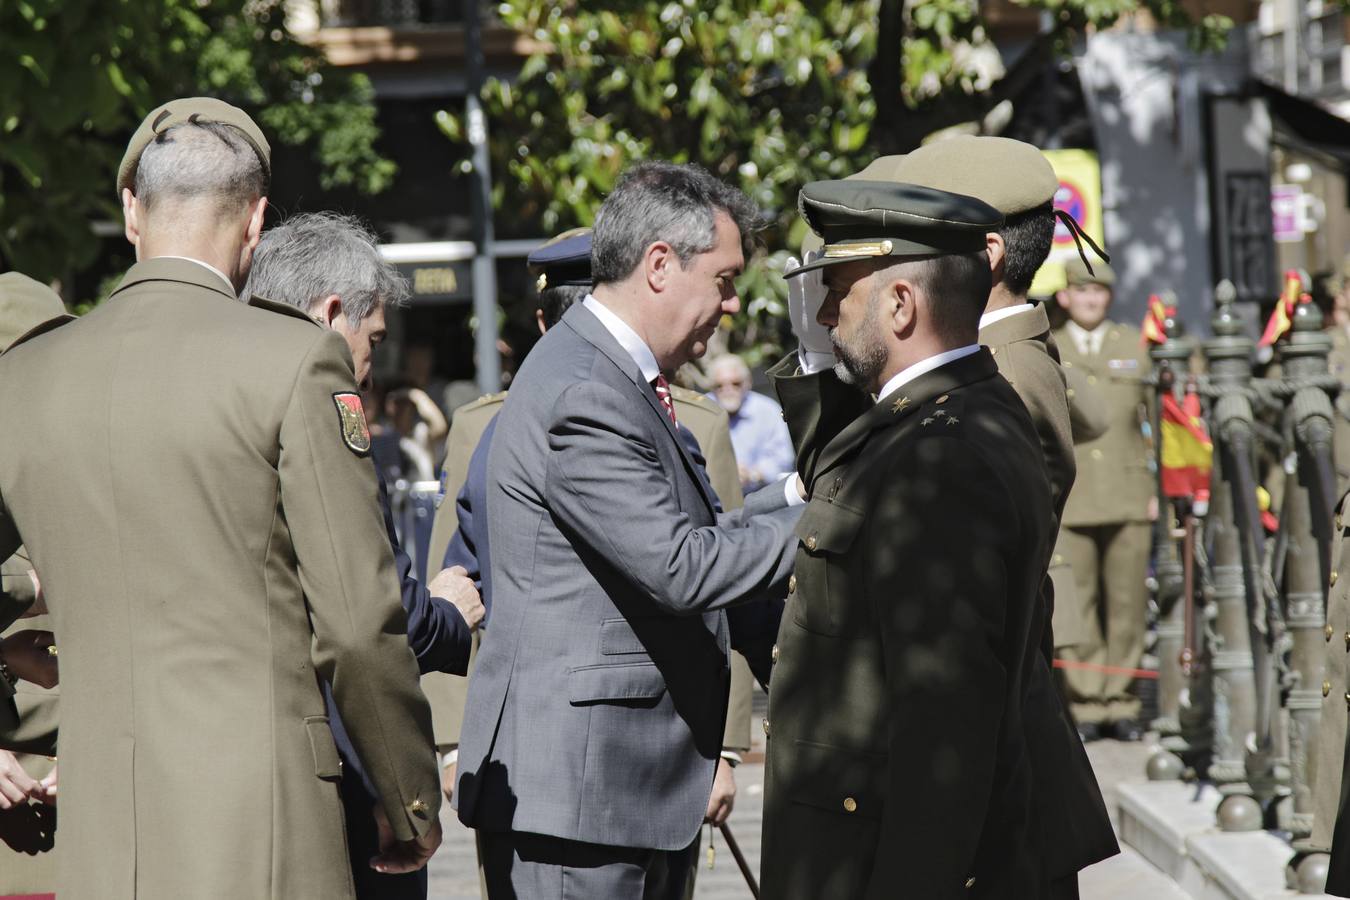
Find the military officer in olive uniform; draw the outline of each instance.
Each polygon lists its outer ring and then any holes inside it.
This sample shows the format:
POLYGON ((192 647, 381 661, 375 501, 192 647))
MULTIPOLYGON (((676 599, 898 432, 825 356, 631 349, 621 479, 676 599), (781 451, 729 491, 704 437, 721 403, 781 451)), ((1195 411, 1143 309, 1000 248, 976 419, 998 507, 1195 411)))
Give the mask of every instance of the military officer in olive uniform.
MULTIPOLYGON (((959 136, 925 145, 906 156, 880 159, 859 174, 864 179, 872 169, 886 172, 887 179, 966 194, 990 204, 1006 218, 1002 227, 986 236, 994 285, 980 321, 979 343, 989 347, 1002 376, 1013 386, 1035 424, 1050 480, 1052 507, 1052 545, 1059 532, 1059 519, 1075 477, 1073 408, 1091 404, 1096 392, 1090 385, 1078 385, 1071 398, 1044 306, 1027 302, 1032 280, 1051 250, 1056 221, 1053 199, 1060 182, 1045 156, 1031 144, 1001 137, 959 136)), ((1061 553, 1055 553, 1043 589, 1047 612, 1046 630, 1040 639, 1044 665, 1038 665, 1026 708, 1035 790, 1044 828, 1045 876, 1056 884, 1057 897, 1077 897, 1076 872, 1119 851, 1114 832, 1088 757, 1063 707, 1051 670, 1062 629, 1077 639, 1083 628, 1063 613, 1076 611, 1073 576, 1061 553)))
MULTIPOLYGON (((18 767, 32 784, 27 801, 0 812, 0 896, 48 893, 54 891, 56 874, 54 846, 55 811, 47 790, 54 785, 58 689, 18 678, 14 684, 0 680, 0 694, 12 687, 15 719, 0 730, 0 757, 15 751, 5 762, 18 767)), ((18 272, 0 274, 0 348, 6 347, 36 327, 70 320, 60 297, 48 287, 18 272)), ((37 598, 26 551, 21 550, 0 566, 0 627, 14 621, 0 633, 9 648, 17 644, 32 645, 32 638, 43 634, 43 643, 51 645, 49 616, 41 615, 14 620, 28 610, 37 598)), ((15 667, 2 648, 0 658, 15 667)))
MULTIPOLYGON (((803 354, 774 369, 776 384, 799 449, 799 467, 811 500, 796 529, 801 542, 778 641, 770 691, 762 875, 765 896, 774 898, 1019 897, 1044 896, 1023 705, 1046 616, 1039 592, 1050 553, 1051 494, 1041 445, 1025 408, 976 337, 992 283, 985 236, 1004 224, 998 211, 974 198, 914 185, 857 180, 813 183, 803 188, 799 203, 807 223, 824 238, 824 254, 787 277, 820 269, 827 292, 815 320, 827 329, 837 362, 832 373, 809 374, 822 360, 803 354)), ((807 352, 822 353, 818 335, 802 343, 807 352)))
MULTIPOLYGON (((1054 334, 1064 367, 1082 372, 1098 393, 1111 421, 1105 435, 1076 447, 1078 474, 1063 514, 1059 549, 1073 568, 1081 619, 1088 624, 1083 642, 1060 650, 1065 660, 1126 670, 1138 668, 1143 653, 1147 594, 1145 582, 1151 538, 1150 520, 1156 508, 1156 484, 1150 468, 1150 449, 1142 427, 1147 418, 1148 393, 1144 381, 1152 366, 1137 327, 1107 319, 1115 276, 1107 264, 1095 264, 1091 271, 1078 259, 1066 263, 1067 286, 1057 297, 1070 319, 1054 334)), ((1139 699, 1129 692, 1132 675, 1071 666, 1065 672, 1072 712, 1086 738, 1092 739, 1104 733, 1123 740, 1137 740, 1141 735, 1139 699)))
POLYGON ((128 234, 139 259, 107 301, 83 318, 12 346, 0 359, 0 555, 9 556, 23 539, 42 584, 61 652, 61 862, 56 892, 65 900, 153 897, 352 897, 338 784, 341 775, 318 681, 325 677, 381 802, 391 835, 377 863, 387 871, 422 866, 439 841, 439 804, 429 711, 419 690, 388 539, 382 529, 369 444, 346 343, 293 308, 237 298, 261 230, 270 160, 265 138, 245 113, 213 99, 173 100, 150 113, 130 142, 117 180, 128 234))

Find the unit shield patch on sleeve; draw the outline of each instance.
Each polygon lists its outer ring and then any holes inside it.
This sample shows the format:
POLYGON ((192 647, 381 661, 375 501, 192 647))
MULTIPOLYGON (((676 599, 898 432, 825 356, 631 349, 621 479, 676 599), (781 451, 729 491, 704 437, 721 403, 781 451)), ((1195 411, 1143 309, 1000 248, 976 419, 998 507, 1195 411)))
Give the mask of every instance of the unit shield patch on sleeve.
POLYGON ((342 437, 347 446, 358 455, 365 455, 371 450, 371 437, 366 421, 360 396, 352 392, 340 392, 332 395, 339 415, 342 437))

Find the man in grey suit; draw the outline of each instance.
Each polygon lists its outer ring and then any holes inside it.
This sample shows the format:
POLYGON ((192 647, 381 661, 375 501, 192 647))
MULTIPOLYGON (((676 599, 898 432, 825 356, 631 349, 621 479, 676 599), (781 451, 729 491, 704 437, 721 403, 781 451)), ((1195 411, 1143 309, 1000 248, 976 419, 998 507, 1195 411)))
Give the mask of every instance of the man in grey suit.
POLYGON ((755 212, 747 198, 695 166, 643 163, 625 174, 597 215, 593 238, 594 293, 572 308, 530 353, 498 418, 488 470, 488 517, 494 592, 492 622, 483 639, 462 727, 456 800, 462 822, 478 829, 490 897, 643 899, 680 897, 693 843, 704 817, 719 754, 729 679, 728 646, 733 643, 764 668, 791 563, 801 494, 795 477, 752 494, 735 514, 717 516, 711 491, 678 436, 665 373, 703 354, 721 316, 739 309, 734 279, 742 272, 755 212))

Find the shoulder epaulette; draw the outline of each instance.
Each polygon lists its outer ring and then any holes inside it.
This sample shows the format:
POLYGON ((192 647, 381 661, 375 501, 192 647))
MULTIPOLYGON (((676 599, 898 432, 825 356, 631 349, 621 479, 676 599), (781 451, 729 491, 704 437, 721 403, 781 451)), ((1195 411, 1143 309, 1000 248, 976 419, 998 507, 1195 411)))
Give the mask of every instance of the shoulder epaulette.
POLYGON ((318 327, 322 327, 315 319, 303 311, 291 305, 269 300, 253 294, 248 301, 248 305, 254 307, 305 320, 318 327))
POLYGON ((59 315, 40 323, 18 337, 0 352, 6 352, 31 339, 51 331, 76 319, 77 317, 68 313, 59 315))
POLYGON ((467 412, 484 407, 503 403, 507 397, 508 391, 502 391, 497 393, 481 395, 479 398, 456 409, 454 415, 458 415, 462 412, 467 412))
POLYGON ((712 401, 702 393, 676 385, 671 385, 671 394, 673 399, 703 405, 709 405, 712 401))

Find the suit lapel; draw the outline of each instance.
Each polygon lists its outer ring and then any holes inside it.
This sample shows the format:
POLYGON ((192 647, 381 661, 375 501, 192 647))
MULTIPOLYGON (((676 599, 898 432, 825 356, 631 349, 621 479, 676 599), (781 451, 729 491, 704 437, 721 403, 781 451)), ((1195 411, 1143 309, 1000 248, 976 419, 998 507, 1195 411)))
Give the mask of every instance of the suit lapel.
POLYGON ((595 316, 582 303, 575 303, 564 316, 560 323, 571 327, 576 333, 603 353, 633 382, 635 388, 661 422, 676 448, 707 506, 715 515, 716 501, 705 479, 699 477, 699 469, 651 385, 643 378, 640 370, 631 356, 595 316))
POLYGON ((982 347, 978 352, 946 364, 920 376, 881 400, 837 435, 823 451, 813 477, 813 483, 858 448, 862 446, 872 431, 901 422, 928 401, 976 381, 991 377, 997 373, 997 368, 988 349, 982 347))

